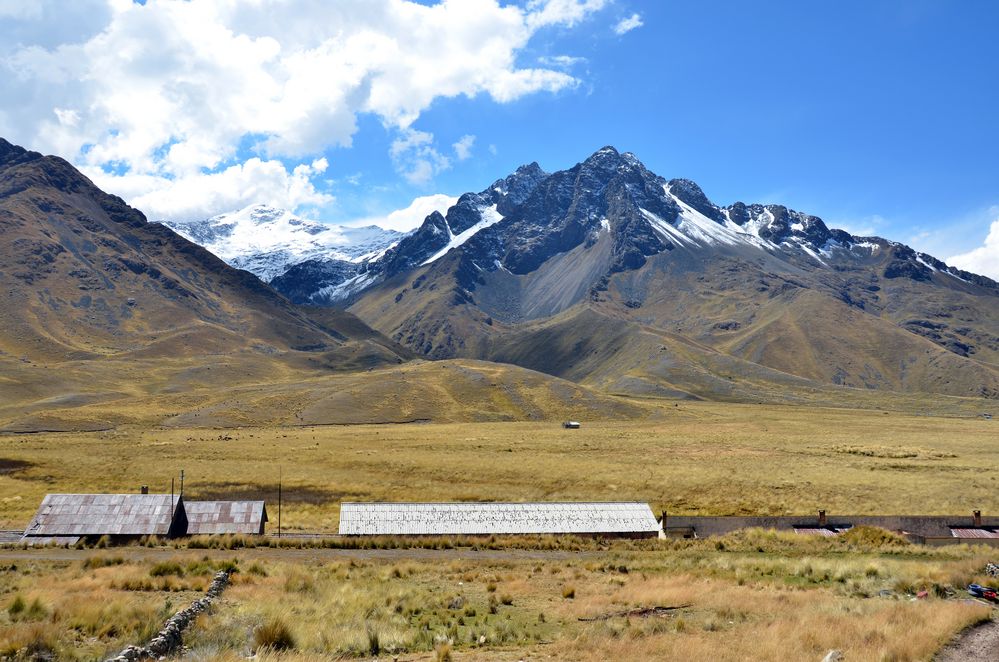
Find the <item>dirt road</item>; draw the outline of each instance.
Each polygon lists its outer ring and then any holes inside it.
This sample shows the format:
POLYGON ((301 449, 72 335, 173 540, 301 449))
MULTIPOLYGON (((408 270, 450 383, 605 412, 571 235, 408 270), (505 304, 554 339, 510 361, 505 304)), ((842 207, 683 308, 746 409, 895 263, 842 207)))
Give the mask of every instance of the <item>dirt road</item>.
POLYGON ((956 641, 946 647, 934 658, 934 662, 996 662, 999 658, 999 621, 993 620, 992 621, 972 628, 961 634, 956 641))
POLYGON ((473 560, 492 561, 529 560, 564 560, 594 558, 603 553, 596 551, 577 552, 550 550, 525 550, 521 549, 499 550, 449 549, 444 550, 415 548, 404 549, 250 548, 233 550, 121 547, 104 550, 53 548, 25 549, 13 548, 0 548, 0 562, 18 560, 77 561, 102 553, 121 556, 140 561, 190 557, 194 558, 231 559, 235 557, 250 560, 293 561, 314 561, 344 559, 382 560, 389 561, 412 560, 473 560))

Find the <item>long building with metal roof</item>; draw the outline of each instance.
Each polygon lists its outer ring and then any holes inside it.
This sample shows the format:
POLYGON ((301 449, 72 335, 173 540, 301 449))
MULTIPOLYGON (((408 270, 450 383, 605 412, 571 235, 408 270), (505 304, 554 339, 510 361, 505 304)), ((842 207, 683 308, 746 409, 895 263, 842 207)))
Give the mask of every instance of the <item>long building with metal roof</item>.
POLYGON ((182 495, 140 494, 47 494, 21 538, 22 543, 32 545, 59 544, 74 544, 82 538, 109 536, 117 540, 138 538, 144 536, 176 537, 188 535, 207 535, 230 534, 261 535, 268 520, 264 501, 185 501, 182 495))
POLYGON ((241 534, 252 535, 263 535, 264 525, 268 520, 264 501, 187 501, 185 505, 187 520, 187 535, 241 534))
POLYGON ((633 537, 654 537, 658 535, 659 525, 648 504, 635 502, 468 503, 354 503, 341 503, 339 535, 465 535, 564 534, 633 537))
POLYGON ((93 536, 137 537, 148 535, 171 537, 185 534, 187 527, 186 514, 182 497, 163 494, 48 494, 23 534, 25 539, 47 539, 64 542, 68 539, 93 536))

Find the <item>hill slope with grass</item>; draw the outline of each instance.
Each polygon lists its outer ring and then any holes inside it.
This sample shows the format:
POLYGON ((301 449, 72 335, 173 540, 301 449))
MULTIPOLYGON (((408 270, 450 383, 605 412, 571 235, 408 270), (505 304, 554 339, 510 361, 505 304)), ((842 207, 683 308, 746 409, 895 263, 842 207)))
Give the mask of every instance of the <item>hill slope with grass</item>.
POLYGON ((216 425, 399 422, 410 420, 523 420, 571 414, 618 418, 644 414, 639 408, 564 381, 522 368, 463 362, 437 367, 421 362, 408 368, 415 354, 378 333, 348 311, 294 305, 248 272, 240 271, 162 225, 151 223, 120 199, 104 193, 63 159, 30 152, 0 139, 0 363, 0 429, 18 432, 103 429, 127 423, 216 425))

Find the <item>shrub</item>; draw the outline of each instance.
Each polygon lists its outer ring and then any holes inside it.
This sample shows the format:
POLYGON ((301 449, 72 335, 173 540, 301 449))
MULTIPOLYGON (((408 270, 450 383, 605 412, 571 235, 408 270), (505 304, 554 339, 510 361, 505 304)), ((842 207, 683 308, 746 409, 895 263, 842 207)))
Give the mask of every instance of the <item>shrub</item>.
POLYGON ((436 662, 452 662, 453 658, 451 645, 446 643, 437 646, 435 656, 436 662))
POLYGON ((565 599, 575 599, 575 588, 572 586, 564 586, 562 592, 562 597, 565 599))
POLYGON ((842 534, 842 538, 849 543, 867 548, 877 549, 899 547, 907 547, 912 544, 900 535, 877 527, 867 526, 856 526, 842 534))
POLYGON ((20 616, 26 609, 27 605, 23 597, 18 594, 14 598, 7 610, 10 617, 13 619, 20 616))
POLYGON ((286 575, 284 587, 285 591, 291 593, 306 593, 315 590, 315 578, 310 574, 297 568, 294 568, 286 575))
POLYGON ((177 561, 166 561, 155 564, 149 571, 150 576, 155 577, 163 577, 172 575, 180 577, 184 576, 185 572, 184 568, 177 561))
POLYGON ((92 556, 84 560, 82 564, 83 569, 95 569, 120 565, 124 564, 124 558, 120 556, 92 556))
POLYGON ((513 604, 513 597, 508 594, 503 594, 500 598, 500 602, 504 605, 508 606, 513 604))
POLYGON ((254 633, 254 642, 256 650, 265 649, 278 651, 281 650, 289 650, 295 648, 295 639, 289 627, 279 617, 273 617, 257 628, 254 633))
POLYGON ((27 618, 31 620, 38 620, 44 618, 47 614, 47 610, 37 596, 31 603, 26 612, 27 618))

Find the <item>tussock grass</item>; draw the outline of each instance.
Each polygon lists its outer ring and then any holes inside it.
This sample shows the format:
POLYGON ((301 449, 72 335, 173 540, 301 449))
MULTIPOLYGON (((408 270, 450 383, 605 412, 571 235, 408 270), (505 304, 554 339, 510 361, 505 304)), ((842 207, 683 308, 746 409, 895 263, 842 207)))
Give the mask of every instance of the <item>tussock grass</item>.
POLYGON ((0 658, 78 660, 98 659, 129 644, 148 640, 179 605, 192 599, 196 594, 179 585, 142 587, 142 593, 128 590, 120 585, 151 580, 148 566, 132 563, 119 556, 106 557, 90 557, 81 562, 72 563, 39 561, 10 566, 0 575, 0 603, 4 608, 0 615, 0 658))
POLYGON ((197 596, 193 582, 205 582, 204 571, 228 564, 242 567, 218 607, 200 618, 185 638, 193 659, 236 660, 253 649, 261 661, 386 657, 433 659, 444 650, 457 659, 544 658, 558 660, 642 659, 819 659, 830 647, 845 651, 848 659, 924 660, 961 628, 988 617, 989 609, 952 600, 969 581, 981 581, 989 551, 960 546, 943 550, 906 545, 869 531, 851 541, 749 531, 725 538, 726 549, 719 552, 711 541, 650 541, 659 547, 624 547, 559 558, 519 554, 493 559, 411 560, 336 559, 319 552, 293 560, 270 551, 242 550, 229 560, 207 559, 194 550, 177 550, 174 557, 139 560, 146 550, 121 549, 122 562, 31 562, 0 573, 0 652, 11 656, 30 648, 59 659, 91 659, 151 637, 166 617, 197 596), (578 620, 640 608, 685 605, 665 616, 608 618, 591 623, 578 620), (126 590, 131 582, 151 584, 147 591, 126 590), (927 589, 930 598, 911 602, 911 595, 927 589), (37 601, 38 620, 26 618, 37 601))
POLYGON ((255 650, 263 649, 273 651, 289 650, 295 648, 295 638, 290 628, 283 619, 273 616, 254 630, 254 642, 255 650))

